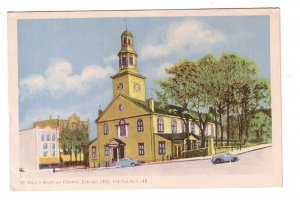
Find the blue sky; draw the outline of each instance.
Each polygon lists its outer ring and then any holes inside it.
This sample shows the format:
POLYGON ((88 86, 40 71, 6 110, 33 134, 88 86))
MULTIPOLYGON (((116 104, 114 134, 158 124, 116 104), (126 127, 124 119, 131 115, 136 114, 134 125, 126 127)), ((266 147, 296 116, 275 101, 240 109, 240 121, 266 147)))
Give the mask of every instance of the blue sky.
MULTIPOLYGON (((109 77, 118 72, 118 63, 117 54, 120 48, 120 35, 125 29, 125 18, 96 18, 92 19, 42 19, 18 20, 18 45, 20 129, 30 128, 33 121, 48 119, 50 114, 54 117, 66 118, 76 112, 84 121, 89 119, 91 126, 91 139, 96 137, 96 127, 94 122, 97 116, 99 106, 104 109, 112 98, 112 82, 109 77)), ((207 54, 212 54, 218 58, 223 52, 234 52, 241 56, 246 57, 254 61, 260 69, 260 75, 270 79, 270 43, 269 16, 240 16, 234 17, 223 16, 219 17, 172 17, 126 18, 128 30, 134 34, 135 49, 138 55, 138 69, 141 74, 147 77, 146 83, 147 89, 147 97, 155 97, 153 89, 158 89, 154 81, 166 78, 165 68, 182 59, 197 60, 207 54)))

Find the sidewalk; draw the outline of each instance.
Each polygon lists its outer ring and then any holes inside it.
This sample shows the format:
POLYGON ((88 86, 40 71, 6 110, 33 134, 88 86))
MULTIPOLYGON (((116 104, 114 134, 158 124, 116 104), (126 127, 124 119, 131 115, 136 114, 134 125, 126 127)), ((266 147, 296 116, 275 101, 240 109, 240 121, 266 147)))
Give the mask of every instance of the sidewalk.
MULTIPOLYGON (((145 165, 165 164, 170 163, 179 162, 183 162, 199 160, 209 160, 216 155, 213 155, 209 156, 201 157, 185 158, 172 160, 153 162, 147 163, 143 163, 142 166, 145 165)), ((261 144, 263 145, 259 145, 243 148, 241 150, 237 150, 229 151, 229 153, 237 155, 243 154, 249 152, 258 150, 270 147, 273 145, 271 144, 261 144)), ((69 168, 57 170, 56 172, 71 171, 85 171, 98 170, 102 170, 116 168, 115 166, 111 166, 109 167, 91 168, 69 168)), ((220 155, 219 153, 218 155, 220 155)))
MULTIPOLYGON (((167 161, 163 161, 147 163, 143 164, 144 165, 162 164, 164 163, 181 162, 191 161, 200 160, 209 160, 217 154, 214 155, 201 157, 186 158, 171 160, 167 161)), ((271 144, 260 144, 262 145, 258 145, 250 147, 242 148, 241 150, 237 150, 229 151, 229 153, 237 155, 242 154, 249 152, 258 150, 270 147, 273 145, 271 144)), ((219 153, 218 155, 220 155, 219 153)))

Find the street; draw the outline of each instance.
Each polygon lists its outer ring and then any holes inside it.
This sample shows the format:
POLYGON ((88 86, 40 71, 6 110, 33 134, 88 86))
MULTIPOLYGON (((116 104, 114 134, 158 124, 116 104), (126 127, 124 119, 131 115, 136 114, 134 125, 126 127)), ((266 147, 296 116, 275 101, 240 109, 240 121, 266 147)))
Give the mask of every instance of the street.
POLYGON ((269 147, 258 150, 248 152, 238 155, 239 159, 238 162, 218 164, 212 164, 210 159, 205 159, 186 161, 177 161, 149 164, 142 164, 141 166, 124 168, 106 168, 90 169, 86 170, 84 169, 71 171, 53 172, 49 170, 42 170, 34 172, 26 172, 21 174, 22 178, 45 177, 83 177, 102 177, 147 176, 191 176, 196 174, 201 175, 238 175, 263 174, 271 172, 272 168, 272 147, 269 147))

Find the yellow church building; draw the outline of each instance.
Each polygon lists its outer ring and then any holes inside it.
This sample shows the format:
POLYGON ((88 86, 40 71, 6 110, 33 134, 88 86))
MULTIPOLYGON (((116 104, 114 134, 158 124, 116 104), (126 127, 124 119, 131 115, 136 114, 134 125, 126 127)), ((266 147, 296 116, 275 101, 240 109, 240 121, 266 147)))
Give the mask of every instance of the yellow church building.
MULTIPOLYGON (((113 99, 103 111, 99 109, 98 118, 96 119, 97 135, 97 139, 91 141, 89 148, 89 159, 90 167, 95 167, 112 165, 120 159, 125 157, 135 159, 144 162, 153 162, 166 160, 180 158, 186 150, 194 150, 199 148, 199 128, 194 121, 190 121, 189 125, 190 134, 186 134, 186 128, 180 117, 173 114, 167 109, 160 108, 160 103, 153 100, 152 98, 146 100, 146 92, 145 77, 138 72, 137 61, 138 56, 134 49, 133 33, 126 31, 121 34, 121 48, 118 54, 119 60, 119 72, 111 77, 113 82, 113 99)), ((207 128, 207 135, 214 135, 214 124, 210 123, 207 128)))

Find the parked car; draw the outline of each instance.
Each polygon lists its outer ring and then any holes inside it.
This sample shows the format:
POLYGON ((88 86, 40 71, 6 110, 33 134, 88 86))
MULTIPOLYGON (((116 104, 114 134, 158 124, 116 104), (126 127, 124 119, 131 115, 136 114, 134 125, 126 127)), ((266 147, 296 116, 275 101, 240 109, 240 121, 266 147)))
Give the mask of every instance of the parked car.
POLYGON ((140 161, 128 158, 122 158, 124 159, 120 159, 116 164, 117 169, 118 168, 124 167, 128 167, 132 166, 130 167, 138 166, 140 165, 140 161))
POLYGON ((226 162, 235 162, 239 160, 237 156, 232 154, 227 153, 227 154, 218 155, 213 157, 212 158, 211 160, 213 164, 225 163, 226 162))

